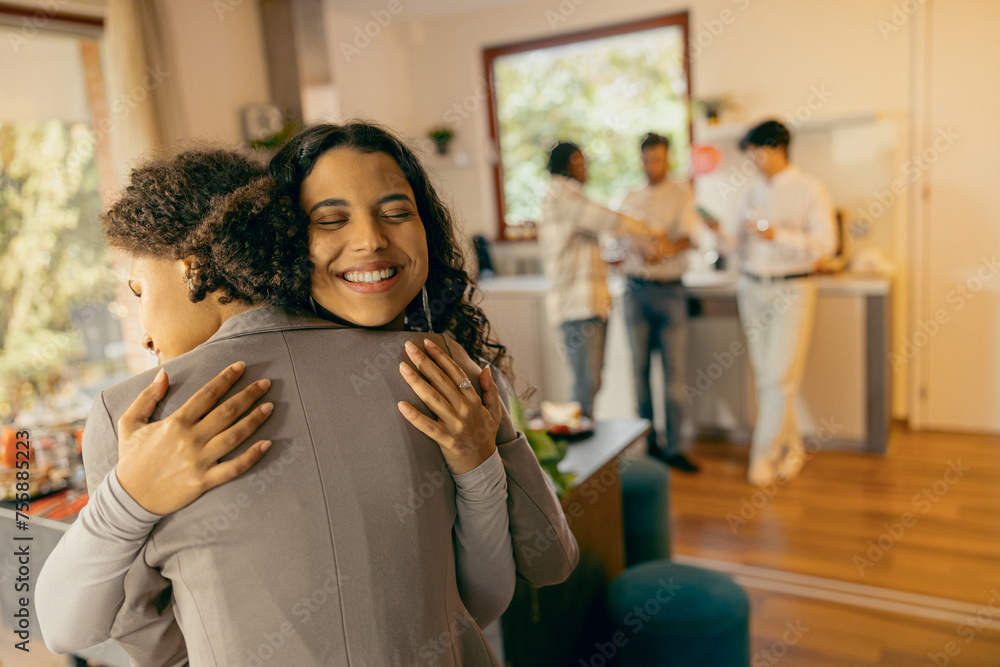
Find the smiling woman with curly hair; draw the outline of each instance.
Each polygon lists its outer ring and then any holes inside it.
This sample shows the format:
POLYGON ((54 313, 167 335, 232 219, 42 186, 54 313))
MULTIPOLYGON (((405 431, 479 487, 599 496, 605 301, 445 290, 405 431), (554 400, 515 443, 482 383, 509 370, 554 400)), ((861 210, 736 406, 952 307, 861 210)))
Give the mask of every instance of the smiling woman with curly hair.
POLYGON ((38 614, 48 645, 59 652, 81 648, 111 636, 125 646, 136 663, 240 664, 277 656, 276 664, 365 664, 437 660, 454 665, 496 665, 496 660, 478 629, 498 617, 512 596, 515 568, 535 586, 564 581, 576 564, 577 548, 560 506, 523 435, 514 430, 490 362, 502 361, 503 347, 488 339, 486 318, 472 304, 450 220, 414 155, 381 127, 360 123, 309 129, 271 160, 271 178, 263 178, 252 158, 193 153, 136 170, 121 199, 104 218, 109 243, 132 254, 131 287, 140 300, 146 345, 163 364, 155 379, 149 371, 107 390, 96 400, 83 439, 91 502, 48 560, 39 581, 38 614), (244 366, 270 382, 242 378, 244 366), (537 535, 551 539, 549 549, 536 550, 537 535), (253 433, 267 440, 246 443, 253 433))
MULTIPOLYGON (((314 261, 323 236, 322 229, 330 225, 325 219, 343 217, 350 203, 333 200, 320 201, 327 177, 329 156, 336 151, 350 151, 368 155, 384 154, 394 161, 413 194, 412 213, 421 222, 426 239, 428 264, 423 287, 427 298, 413 301, 405 306, 409 324, 423 329, 451 333, 470 355, 506 368, 506 348, 490 336, 490 325, 481 309, 475 303, 476 290, 464 266, 464 260, 455 236, 455 225, 451 214, 441 201, 416 155, 400 140, 382 127, 371 123, 354 121, 343 125, 319 125, 308 128, 293 138, 271 159, 268 170, 281 192, 303 208, 311 223, 312 254, 314 261)), ((340 280, 322 273, 322 266, 313 277, 312 295, 321 307, 323 297, 337 299, 336 293, 346 287, 340 280)))

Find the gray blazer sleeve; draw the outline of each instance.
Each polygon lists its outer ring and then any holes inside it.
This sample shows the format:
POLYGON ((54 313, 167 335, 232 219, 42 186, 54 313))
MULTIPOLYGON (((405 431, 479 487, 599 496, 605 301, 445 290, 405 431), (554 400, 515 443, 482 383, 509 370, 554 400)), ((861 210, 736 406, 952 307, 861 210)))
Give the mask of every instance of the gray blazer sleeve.
POLYGON ((146 511, 125 492, 114 473, 119 439, 101 394, 95 399, 84 433, 83 450, 90 500, 45 563, 39 580, 38 615, 44 638, 50 649, 59 653, 87 648, 112 637, 122 644, 135 663, 145 666, 187 664, 186 648, 169 604, 169 582, 155 569, 145 565, 143 555, 148 535, 161 516, 146 511))
POLYGON ((510 390, 503 375, 493 367, 493 376, 499 388, 504 415, 497 438, 499 452, 506 471, 508 492, 507 504, 517 573, 530 584, 537 587, 560 583, 566 580, 579 562, 578 544, 570 529, 561 505, 550 483, 523 433, 515 431, 508 407, 510 390))
POLYGON ((146 511, 127 495, 114 474, 105 468, 112 458, 105 448, 112 443, 117 450, 117 438, 101 394, 94 402, 84 433, 84 447, 91 498, 46 561, 39 577, 37 603, 39 620, 46 643, 52 651, 60 653, 87 648, 108 639, 115 616, 124 596, 122 582, 125 574, 159 516, 146 511))
POLYGON ((113 473, 108 475, 91 496, 88 503, 45 562, 38 581, 37 614, 46 644, 53 652, 60 653, 84 649, 108 639, 116 613, 124 600, 123 581, 126 573, 159 517, 145 511, 125 493, 113 473))
POLYGON ((453 476, 456 486, 456 520, 454 528, 454 541, 457 582, 460 595, 466 607, 480 626, 484 627, 499 618, 509 605, 514 593, 515 583, 515 569, 509 529, 505 471, 497 450, 491 457, 471 471, 453 476))

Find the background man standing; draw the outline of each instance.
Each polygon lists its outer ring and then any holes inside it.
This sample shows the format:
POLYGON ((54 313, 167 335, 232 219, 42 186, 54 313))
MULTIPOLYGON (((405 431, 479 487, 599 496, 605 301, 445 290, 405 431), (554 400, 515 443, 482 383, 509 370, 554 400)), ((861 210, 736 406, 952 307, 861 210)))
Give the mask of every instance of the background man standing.
POLYGON ((649 182, 645 187, 629 193, 623 201, 622 209, 663 234, 655 244, 633 238, 632 251, 622 267, 627 279, 627 288, 624 299, 625 317, 632 351, 634 382, 639 416, 654 422, 650 377, 653 350, 660 350, 665 385, 666 405, 665 448, 660 445, 655 426, 648 436, 648 453, 683 472, 696 472, 699 468, 681 452, 681 428, 685 413, 686 400, 683 389, 687 348, 687 297, 681 278, 688 265, 685 250, 693 246, 692 240, 697 233, 697 217, 693 194, 687 185, 674 183, 667 179, 669 164, 669 143, 666 137, 650 132, 641 141, 642 161, 649 182))
POLYGON ((831 255, 835 248, 835 227, 832 207, 826 189, 815 179, 800 172, 788 159, 790 133, 782 123, 771 120, 752 128, 739 144, 763 177, 741 198, 736 243, 742 277, 738 287, 738 303, 741 321, 748 340, 749 356, 755 379, 758 413, 752 438, 748 479, 755 484, 765 484, 777 474, 789 479, 797 475, 805 461, 802 440, 795 417, 795 402, 801 383, 814 318, 816 287, 812 276, 819 261, 831 255))

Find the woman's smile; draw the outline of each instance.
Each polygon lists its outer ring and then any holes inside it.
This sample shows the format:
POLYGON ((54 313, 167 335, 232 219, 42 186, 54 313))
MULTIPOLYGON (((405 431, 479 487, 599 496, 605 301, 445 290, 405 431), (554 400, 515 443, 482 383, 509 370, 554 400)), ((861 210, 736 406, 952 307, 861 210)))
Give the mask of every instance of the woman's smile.
POLYGON ((361 293, 380 293, 389 291, 398 284, 402 268, 394 263, 386 261, 377 261, 373 262, 360 263, 339 274, 339 278, 352 290, 361 293))

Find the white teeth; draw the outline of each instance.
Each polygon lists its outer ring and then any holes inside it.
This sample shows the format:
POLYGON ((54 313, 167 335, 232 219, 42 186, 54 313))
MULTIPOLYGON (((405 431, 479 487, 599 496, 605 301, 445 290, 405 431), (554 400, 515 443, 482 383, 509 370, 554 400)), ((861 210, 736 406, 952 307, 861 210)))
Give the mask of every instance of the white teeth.
POLYGON ((346 272, 343 276, 346 281, 357 283, 367 283, 371 284, 383 281, 395 276, 398 271, 396 268, 388 268, 383 270, 362 272, 356 271, 346 272))

